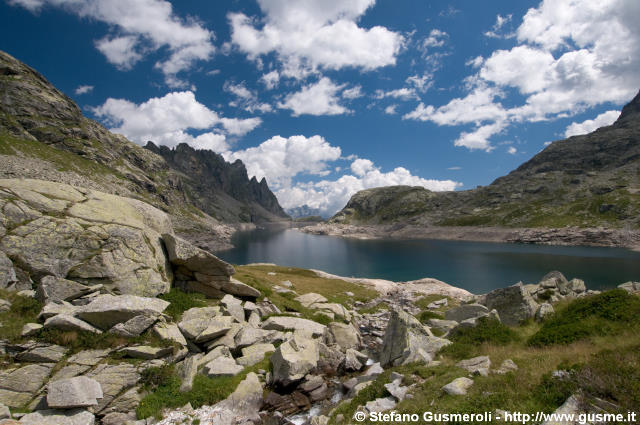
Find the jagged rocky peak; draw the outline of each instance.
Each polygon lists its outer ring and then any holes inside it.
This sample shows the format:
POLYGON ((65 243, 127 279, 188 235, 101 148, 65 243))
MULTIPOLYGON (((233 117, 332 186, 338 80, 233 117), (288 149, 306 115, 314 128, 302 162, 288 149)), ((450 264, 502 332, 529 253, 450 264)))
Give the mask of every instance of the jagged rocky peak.
POLYGON ((627 122, 632 121, 637 121, 640 114, 640 90, 636 95, 631 101, 631 102, 624 106, 622 110, 621 114, 615 124, 620 125, 627 122))
POLYGON ((272 221, 280 219, 288 219, 264 178, 259 182, 255 177, 249 178, 244 162, 237 160, 232 163, 227 162, 221 155, 210 150, 195 149, 183 142, 172 149, 165 146, 157 146, 151 141, 144 147, 162 156, 172 168, 177 170, 184 174, 187 183, 194 193, 207 194, 206 199, 200 199, 196 196, 195 202, 198 207, 215 216, 220 216, 218 204, 225 201, 220 192, 234 199, 248 204, 248 210, 241 212, 243 221, 272 221))

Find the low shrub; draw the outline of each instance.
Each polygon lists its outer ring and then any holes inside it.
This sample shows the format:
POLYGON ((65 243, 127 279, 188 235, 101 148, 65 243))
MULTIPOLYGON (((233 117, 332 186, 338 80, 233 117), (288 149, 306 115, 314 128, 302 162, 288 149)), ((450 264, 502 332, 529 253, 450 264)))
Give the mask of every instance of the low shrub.
POLYGON ((512 342, 517 342, 520 338, 516 332, 496 319, 484 317, 477 320, 477 325, 472 328, 461 328, 452 333, 449 338, 454 342, 444 348, 439 352, 455 359, 472 357, 477 351, 478 347, 483 344, 488 343, 495 345, 506 345, 512 342))
POLYGON ((631 326, 637 326, 640 321, 640 298, 620 289, 616 289, 595 295, 574 300, 545 321, 541 329, 529 339, 528 344, 532 346, 545 346, 555 344, 568 344, 595 335, 609 335, 619 333, 631 326))
POLYGON ((183 312, 195 307, 205 307, 207 304, 205 300, 206 299, 204 295, 199 293, 187 293, 175 287, 168 293, 160 295, 159 298, 160 298, 171 303, 164 312, 172 317, 176 321, 180 318, 183 312))

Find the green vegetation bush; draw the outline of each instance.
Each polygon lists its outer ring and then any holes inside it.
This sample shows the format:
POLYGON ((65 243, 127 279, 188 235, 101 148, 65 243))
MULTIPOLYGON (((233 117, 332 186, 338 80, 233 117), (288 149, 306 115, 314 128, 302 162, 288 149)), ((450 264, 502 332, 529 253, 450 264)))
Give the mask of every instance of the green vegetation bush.
POLYGON ((158 297, 164 300, 170 302, 170 304, 165 311, 165 313, 171 316, 175 320, 179 319, 183 312, 195 307, 205 307, 207 304, 205 300, 205 296, 203 294, 195 293, 186 293, 177 288, 172 288, 169 293, 163 294, 158 297))
POLYGON ((453 343, 443 348, 440 353, 455 359, 459 359, 471 357, 476 353, 479 346, 483 344, 488 343, 495 345, 505 345, 519 340, 518 334, 513 330, 496 319, 487 317, 484 317, 477 320, 477 325, 472 328, 461 328, 452 333, 449 338, 453 343))
POLYGON ((529 346, 545 346, 555 344, 568 344, 595 335, 610 335, 619 333, 631 326, 637 326, 640 321, 640 298, 621 289, 616 289, 592 296, 577 299, 568 304, 565 308, 558 310, 555 314, 545 321, 541 329, 530 338, 528 342, 529 346))
POLYGON ((436 313, 432 311, 427 310, 421 312, 418 317, 419 321, 424 324, 425 322, 426 324, 429 319, 444 319, 444 317, 440 314, 436 313))
POLYGON ((597 354, 575 373, 575 379, 577 384, 587 396, 592 396, 611 401, 619 407, 616 413, 623 413, 636 410, 640 404, 640 345, 634 345, 625 348, 613 350, 605 350, 597 354))
POLYGON ((37 321, 37 316, 42 308, 42 304, 34 298, 21 296, 17 295, 13 292, 0 290, 0 297, 11 302, 11 307, 8 311, 0 312, 0 338, 5 338, 14 341, 21 339, 21 334, 23 326, 28 323, 37 321))

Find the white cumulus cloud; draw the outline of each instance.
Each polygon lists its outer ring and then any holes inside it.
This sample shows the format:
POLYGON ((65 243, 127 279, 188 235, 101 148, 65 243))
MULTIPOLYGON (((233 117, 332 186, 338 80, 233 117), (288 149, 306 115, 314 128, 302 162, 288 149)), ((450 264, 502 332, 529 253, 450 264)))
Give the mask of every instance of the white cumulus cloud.
POLYGON ((189 91, 172 92, 160 98, 152 98, 143 103, 137 104, 124 99, 109 98, 100 106, 93 108, 93 112, 105 122, 113 132, 122 134, 136 143, 143 144, 151 140, 157 144, 173 147, 180 143, 187 143, 195 147, 213 150, 217 152, 228 150, 229 146, 226 135, 244 135, 262 123, 259 118, 238 119, 221 117, 215 112, 197 101, 193 92, 189 91), (188 132, 194 130, 205 131, 201 134, 194 136, 188 132))
POLYGON ((603 113, 592 119, 581 122, 574 122, 567 127, 565 133, 565 137, 568 137, 590 133, 603 126, 610 125, 617 120, 621 112, 616 110, 611 110, 603 113))
POLYGON ((175 15, 171 3, 163 0, 9 0, 10 4, 23 7, 35 13, 44 7, 56 7, 61 8, 82 18, 88 18, 103 22, 109 26, 110 34, 95 42, 96 47, 105 55, 108 61, 122 69, 129 69, 142 59, 146 53, 159 51, 164 48, 168 49, 169 55, 155 64, 156 68, 162 71, 169 86, 178 87, 187 85, 176 75, 182 71, 190 69, 196 61, 210 59, 216 50, 213 44, 214 34, 193 19, 182 19, 175 15))
POLYGON ((297 116, 306 114, 311 115, 337 115, 350 112, 350 110, 339 103, 340 97, 339 92, 346 86, 334 84, 328 77, 323 77, 315 83, 303 86, 300 91, 287 95, 283 102, 278 103, 278 107, 282 109, 289 109, 293 111, 293 115, 297 116))
POLYGON ((75 94, 78 95, 86 94, 91 92, 94 88, 94 86, 90 85, 79 85, 74 91, 75 94))
MULTIPOLYGON (((491 138, 515 123, 551 120, 572 115, 591 107, 605 103, 621 104, 632 98, 640 85, 640 28, 636 22, 640 12, 640 2, 633 0, 577 0, 567 1, 543 0, 538 7, 529 9, 516 31, 516 44, 512 49, 495 51, 487 58, 475 58, 467 63, 478 70, 467 78, 468 88, 467 94, 438 107, 421 103, 412 111, 404 115, 405 119, 431 121, 439 125, 455 126, 474 123, 476 128, 470 132, 464 131, 453 143, 472 149, 492 149, 491 138), (521 104, 513 104, 511 94, 517 94, 525 98, 521 104)), ((508 17, 498 17, 496 25, 502 27, 508 22, 508 17)))
POLYGON ((265 16, 261 22, 242 13, 230 13, 229 19, 233 44, 253 60, 274 51, 283 65, 283 71, 291 77, 304 77, 309 70, 322 69, 338 70, 347 67, 354 67, 370 70, 394 64, 404 42, 403 36, 379 25, 366 29, 358 26, 357 21, 374 4, 376 0, 302 0, 293 2, 286 0, 257 0, 265 16))

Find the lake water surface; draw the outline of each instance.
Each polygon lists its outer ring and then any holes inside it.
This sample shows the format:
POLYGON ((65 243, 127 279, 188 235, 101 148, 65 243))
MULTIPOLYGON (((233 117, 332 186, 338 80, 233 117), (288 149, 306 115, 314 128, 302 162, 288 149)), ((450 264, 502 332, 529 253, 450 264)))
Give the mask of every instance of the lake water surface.
POLYGON ((234 249, 215 253, 220 257, 234 264, 265 262, 286 266, 317 269, 342 276, 355 277, 380 278, 395 281, 405 281, 431 277, 478 294, 522 281, 526 283, 537 283, 543 275, 552 270, 559 270, 569 279, 576 277, 584 280, 588 289, 606 289, 630 280, 640 281, 640 253, 620 248, 574 247, 433 240, 361 240, 304 234, 293 229, 260 229, 249 232, 238 232, 233 239, 234 249))

